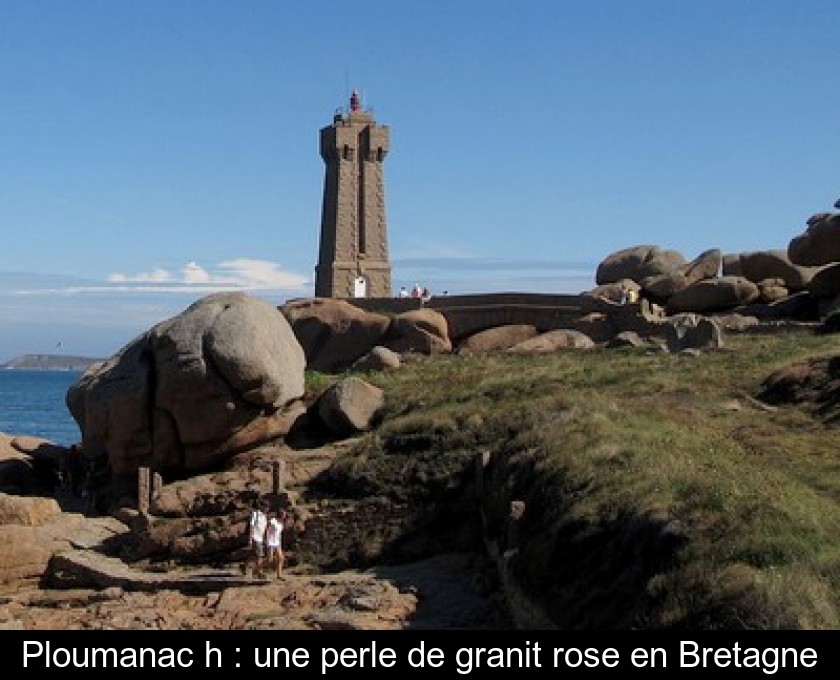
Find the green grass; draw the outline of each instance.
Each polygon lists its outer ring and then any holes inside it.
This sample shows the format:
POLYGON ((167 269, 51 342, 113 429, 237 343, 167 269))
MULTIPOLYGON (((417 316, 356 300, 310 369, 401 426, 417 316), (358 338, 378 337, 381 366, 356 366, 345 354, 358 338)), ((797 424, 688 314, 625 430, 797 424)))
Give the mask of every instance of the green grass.
POLYGON ((305 389, 306 399, 310 401, 317 395, 321 393, 335 381, 335 376, 312 370, 305 371, 305 389))
POLYGON ((511 566, 515 578, 560 628, 839 628, 840 617, 840 431, 793 405, 767 409, 753 399, 767 374, 794 361, 840 350, 836 337, 803 332, 727 338, 728 348, 696 358, 633 350, 568 351, 546 356, 448 356, 420 358, 397 371, 369 374, 365 378, 385 389, 388 409, 382 426, 336 465, 335 474, 360 494, 383 495, 423 503, 442 494, 458 494, 469 484, 476 455, 483 450, 490 456, 482 505, 491 534, 504 538, 509 501, 525 499, 527 510, 520 529, 519 554, 511 566))

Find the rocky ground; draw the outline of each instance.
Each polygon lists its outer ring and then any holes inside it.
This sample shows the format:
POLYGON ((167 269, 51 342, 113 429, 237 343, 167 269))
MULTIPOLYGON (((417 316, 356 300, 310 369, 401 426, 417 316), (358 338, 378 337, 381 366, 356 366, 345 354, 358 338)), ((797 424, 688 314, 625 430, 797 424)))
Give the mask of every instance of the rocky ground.
MULTIPOLYGON (((0 628, 37 630, 52 629, 314 629, 409 629, 505 628, 509 625, 494 593, 492 572, 481 556, 468 553, 451 553, 407 563, 358 569, 323 570, 305 556, 313 550, 311 539, 304 550, 296 551, 293 542, 289 554, 289 568, 279 577, 258 578, 241 570, 243 526, 229 527, 238 544, 224 559, 216 556, 188 564, 176 559, 121 559, 114 546, 121 545, 123 554, 135 555, 156 542, 152 533, 136 540, 137 516, 132 510, 98 518, 81 514, 78 499, 59 493, 63 511, 38 526, 39 537, 46 531, 55 536, 54 553, 42 577, 7 579, 0 587, 0 628)), ((284 497, 294 504, 295 515, 315 522, 343 522, 347 507, 306 500, 306 485, 330 464, 338 447, 326 446, 303 451, 281 450, 287 459, 284 497), (338 516, 326 517, 335 508, 338 516)), ((197 477, 164 489, 195 504, 211 484, 236 478, 246 485, 266 484, 265 472, 279 451, 268 447, 244 455, 232 470, 213 476, 197 477)), ((171 509, 172 498, 160 500, 171 509)))
POLYGON ((236 579, 234 586, 219 586, 219 572, 199 569, 184 570, 172 575, 193 581, 204 579, 215 584, 214 589, 204 594, 191 594, 162 585, 151 591, 136 591, 128 573, 125 587, 54 589, 24 583, 5 587, 0 598, 0 628, 9 629, 43 630, 52 629, 119 629, 200 630, 253 629, 334 630, 498 628, 507 626, 493 600, 479 592, 474 581, 474 558, 463 554, 442 556, 411 564, 364 571, 346 571, 318 576, 289 574, 265 579, 236 579))

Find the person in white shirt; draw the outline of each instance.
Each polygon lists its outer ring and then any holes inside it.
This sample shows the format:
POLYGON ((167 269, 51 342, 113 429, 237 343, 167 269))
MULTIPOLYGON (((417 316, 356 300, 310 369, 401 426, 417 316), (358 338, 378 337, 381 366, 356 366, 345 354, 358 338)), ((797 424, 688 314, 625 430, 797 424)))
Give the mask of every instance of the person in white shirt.
POLYGON ((247 573, 247 566, 252 560, 254 564, 254 575, 259 578, 263 578, 263 568, 265 556, 265 535, 268 522, 268 518, 265 511, 265 506, 261 504, 253 509, 250 516, 248 528, 248 532, 249 546, 251 553, 246 561, 243 572, 247 573))
POLYGON ((286 514, 284 510, 279 516, 274 513, 270 513, 265 533, 265 538, 267 550, 267 562, 269 566, 275 566, 277 577, 280 577, 283 565, 284 559, 282 548, 282 535, 286 514))

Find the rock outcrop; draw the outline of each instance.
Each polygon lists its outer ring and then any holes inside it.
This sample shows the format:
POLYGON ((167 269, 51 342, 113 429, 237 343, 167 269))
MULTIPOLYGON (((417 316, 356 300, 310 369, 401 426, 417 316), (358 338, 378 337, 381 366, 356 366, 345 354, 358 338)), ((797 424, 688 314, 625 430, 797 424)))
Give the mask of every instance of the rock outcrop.
POLYGON ((673 250, 664 250, 654 245, 638 245, 617 251, 606 258, 599 265, 596 272, 596 284, 601 285, 615 282, 625 279, 631 279, 638 282, 648 277, 673 271, 684 266, 686 261, 682 254, 673 250))
MULTIPOLYGON (((808 233, 793 240, 788 250, 768 250, 725 255, 717 248, 707 249, 687 264, 679 253, 651 245, 635 246, 615 252, 600 263, 596 277, 598 287, 582 295, 607 301, 620 302, 625 300, 625 292, 635 285, 645 299, 664 306, 668 315, 686 312, 702 313, 718 313, 754 303, 767 304, 783 302, 799 292, 810 292, 816 296, 831 297, 840 294, 840 286, 834 289, 834 278, 830 275, 819 276, 825 267, 833 262, 834 240, 840 231, 834 228, 836 215, 824 214, 810 218, 808 233)), ((823 314, 828 306, 823 303, 823 314)), ((617 325, 615 330, 626 330, 617 325)))
POLYGON ((449 337, 448 326, 446 319, 440 312, 432 309, 421 309, 405 312, 393 318, 381 344, 401 354, 411 352, 429 355, 433 354, 448 353, 452 351, 452 344, 449 337))
POLYGON ((536 354, 549 353, 564 349, 591 349, 595 344, 591 338, 581 332, 569 329, 557 329, 540 334, 530 339, 517 343, 506 350, 507 352, 521 354, 536 354))
POLYGON ((390 325, 390 319, 385 315, 367 312, 345 301, 325 298, 313 298, 290 302, 280 307, 280 311, 288 321, 305 354, 307 369, 330 373, 344 370, 378 344, 390 325))
POLYGON ((313 298, 288 303, 279 308, 289 322, 305 353, 308 368, 327 373, 338 373, 348 369, 378 345, 402 355, 410 353, 427 354, 449 353, 453 349, 445 316, 430 308, 417 309, 402 313, 392 318, 378 313, 365 311, 344 300, 313 298))
POLYGON ((60 461, 67 456, 67 449, 48 440, 38 437, 23 435, 10 435, 0 432, 0 492, 16 494, 34 495, 43 491, 51 492, 58 481, 56 474, 60 461))
POLYGON ((350 369, 361 372, 390 370, 398 368, 402 365, 399 353, 385 347, 377 345, 366 354, 352 364, 350 369))
POLYGON ((826 266, 819 270, 810 281, 808 287, 809 292, 816 297, 823 298, 831 297, 840 293, 840 261, 826 266))
POLYGON ((757 284, 764 280, 771 279, 782 279, 782 285, 790 291, 798 291, 806 289, 817 270, 816 268, 797 265, 790 261, 785 251, 780 250, 745 253, 740 254, 741 273, 743 277, 757 284))
POLYGON ((578 331, 588 336, 596 343, 600 343, 607 342, 616 335, 616 327, 610 316, 602 312, 591 312, 573 321, 574 330, 578 331))
POLYGON ((719 249, 714 248, 704 251, 691 262, 686 265, 683 270, 687 285, 691 285, 699 281, 717 277, 722 267, 723 254, 719 249))
POLYGON ((54 498, 31 496, 25 497, 0 493, 0 525, 12 524, 26 526, 37 526, 42 524, 48 519, 62 512, 54 498))
POLYGON ((629 291, 638 294, 640 290, 640 286, 637 282, 630 278, 623 278, 617 281, 601 284, 583 294, 589 297, 599 298, 620 304, 627 296, 629 291))
POLYGON ((807 285, 809 293, 819 300, 820 313, 824 316, 840 307, 840 214, 822 213, 809 218, 805 232, 793 238, 788 245, 787 254, 791 262, 808 267, 817 268, 807 285))
POLYGON ((0 584, 21 579, 40 579, 44 574, 50 559, 56 554, 70 549, 75 546, 86 547, 98 546, 127 531, 127 527, 114 518, 106 517, 88 519, 80 514, 61 512, 55 499, 40 497, 17 497, 0 494, 0 543, 4 547, 0 552, 0 584))
POLYGON ((787 253, 790 261, 798 265, 811 266, 820 266, 840 261, 840 214, 822 213, 809 218, 805 232, 793 238, 788 245, 787 253))
POLYGON ((304 408, 298 401, 304 394, 305 356, 286 319, 268 302, 240 293, 225 293, 206 296, 175 317, 161 323, 134 340, 113 357, 90 368, 67 393, 67 405, 80 428, 86 457, 106 456, 113 474, 133 476, 142 464, 162 471, 201 470, 213 467, 233 453, 285 435, 304 408))
POLYGON ((458 348, 458 354, 476 354, 504 350, 520 342, 530 339, 537 335, 537 330, 533 325, 523 324, 514 324, 493 327, 476 333, 464 339, 458 348))
POLYGON ((374 425, 381 414, 385 404, 384 394, 382 390, 357 377, 349 377, 339 381, 325 390, 313 407, 321 421, 336 435, 346 435, 368 430, 374 425))
POLYGON ((840 417, 840 353, 830 356, 816 357, 789 365, 774 371, 763 381, 758 397, 769 404, 802 403, 826 420, 835 421, 840 417))
POLYGON ((642 288, 647 295, 654 299, 661 300, 666 300, 689 285, 686 275, 680 271, 674 271, 644 278, 641 283, 642 288))
POLYGON ((682 312, 695 312, 700 313, 733 308, 742 305, 747 304, 758 298, 759 292, 757 286, 746 278, 726 276, 713 279, 702 280, 674 294, 666 303, 666 311, 670 315, 682 312))
POLYGON ((668 319, 665 324, 667 347, 673 353, 681 352, 685 350, 695 350, 716 349, 723 346, 723 336, 720 326, 712 319, 695 314, 686 313, 676 315, 668 319))

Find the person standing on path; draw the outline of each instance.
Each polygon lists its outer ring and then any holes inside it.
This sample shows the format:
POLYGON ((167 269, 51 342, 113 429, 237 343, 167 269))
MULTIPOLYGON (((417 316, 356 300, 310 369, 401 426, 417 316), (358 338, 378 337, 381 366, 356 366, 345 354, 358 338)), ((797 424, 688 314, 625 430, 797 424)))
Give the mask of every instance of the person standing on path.
POLYGON ((267 551, 267 559, 268 565, 276 567, 276 574, 279 579, 283 566, 284 558, 282 547, 282 535, 286 513, 282 512, 278 515, 270 512, 265 534, 267 551))
POLYGON ((265 535, 268 522, 264 504, 258 504, 252 511, 250 517, 248 530, 249 546, 251 553, 246 561, 243 571, 247 574, 247 566, 252 560, 254 563, 254 575, 259 578, 263 578, 263 568, 265 556, 265 535))

